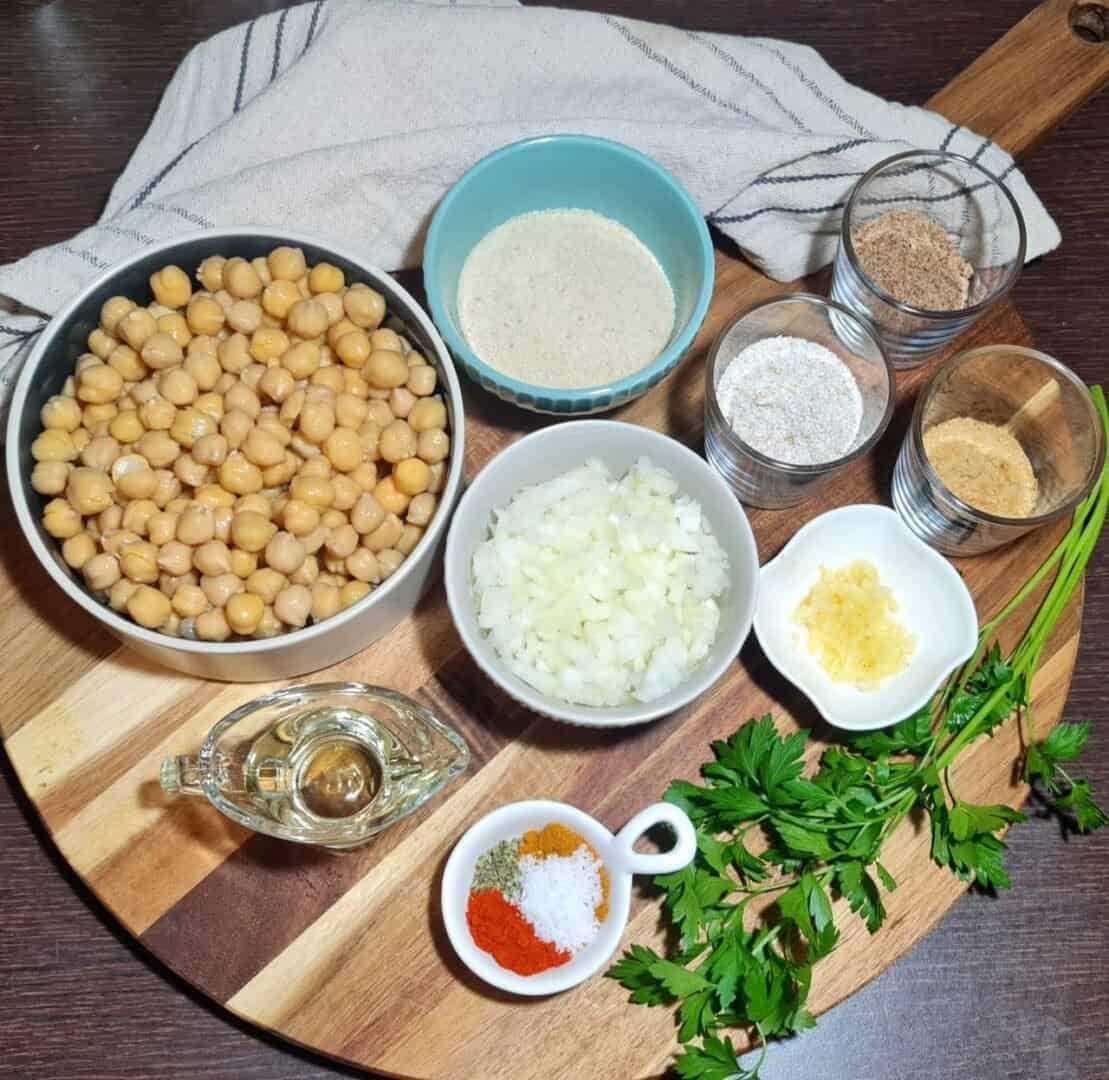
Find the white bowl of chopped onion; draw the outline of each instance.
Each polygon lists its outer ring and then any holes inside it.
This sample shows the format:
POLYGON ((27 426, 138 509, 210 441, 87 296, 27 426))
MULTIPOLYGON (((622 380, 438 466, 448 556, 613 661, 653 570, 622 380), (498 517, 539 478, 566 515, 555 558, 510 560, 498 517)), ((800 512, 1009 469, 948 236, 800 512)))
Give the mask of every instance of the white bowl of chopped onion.
POLYGON ((480 472, 457 507, 448 536, 444 570, 448 602, 459 635, 481 669, 512 698, 537 713, 580 725, 604 728, 633 725, 673 713, 712 686, 735 660, 752 626, 758 582, 758 550, 744 511, 722 479, 701 457, 675 440, 650 429, 622 422, 586 420, 560 424, 528 435, 505 450, 480 472))

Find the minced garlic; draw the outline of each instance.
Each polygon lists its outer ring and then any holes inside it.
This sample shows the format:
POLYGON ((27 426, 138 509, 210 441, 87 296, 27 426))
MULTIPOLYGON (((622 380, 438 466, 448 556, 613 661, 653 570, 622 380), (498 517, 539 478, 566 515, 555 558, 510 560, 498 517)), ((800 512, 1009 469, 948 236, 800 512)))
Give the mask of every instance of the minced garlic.
POLYGON ((916 640, 892 615, 899 608, 892 591, 881 582, 877 569, 870 561, 860 559, 834 570, 822 566, 819 579, 798 606, 792 618, 808 631, 808 648, 833 682, 852 683, 861 691, 875 690, 881 681, 904 670, 915 652, 916 640))

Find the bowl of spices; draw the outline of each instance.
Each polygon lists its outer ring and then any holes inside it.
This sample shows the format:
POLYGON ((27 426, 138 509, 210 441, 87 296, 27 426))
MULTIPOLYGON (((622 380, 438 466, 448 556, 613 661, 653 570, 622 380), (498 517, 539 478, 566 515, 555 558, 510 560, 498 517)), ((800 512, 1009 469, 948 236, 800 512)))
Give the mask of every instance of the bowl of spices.
POLYGON ((687 352, 706 315, 714 280, 714 254, 702 213, 679 182, 658 164, 632 148, 604 139, 573 134, 528 139, 505 147, 475 164, 444 197, 431 221, 424 253, 424 283, 432 315, 459 365, 486 390, 529 410, 565 415, 609 410, 639 396, 666 376, 687 352))
POLYGON ((444 869, 441 890, 442 917, 453 949, 471 971, 493 987, 524 996, 541 996, 565 991, 593 975, 605 965, 617 947, 629 917, 633 874, 674 873, 690 863, 696 851, 695 831, 686 813, 669 803, 657 803, 639 812, 615 836, 591 815, 566 803, 533 799, 500 807, 474 824, 457 842, 444 869), (634 844, 646 831, 665 825, 674 835, 674 845, 663 853, 636 852, 634 844))
POLYGON ((860 731, 885 727, 910 715, 929 701, 948 675, 975 651, 978 627, 975 605, 960 575, 947 560, 916 537, 890 508, 874 505, 851 505, 822 514, 802 527, 761 573, 760 599, 754 625, 759 644, 773 665, 808 696, 826 720, 840 729, 860 731))
POLYGON ((994 345, 963 352, 943 365, 921 392, 894 470, 892 503, 908 526, 935 549, 950 555, 973 555, 994 549, 1043 524, 1065 516, 1087 495, 1103 468, 1105 452, 1103 426, 1088 388, 1072 370, 1044 353, 1018 346, 994 345))
POLYGON ((768 508, 789 507, 814 494, 823 483, 870 449, 884 433, 892 414, 895 376, 872 326, 840 305, 810 294, 792 294, 753 306, 724 328, 710 351, 706 364, 705 455, 744 504, 768 508))
POLYGON ((894 367, 916 367, 968 327, 1013 287, 1023 266, 1026 242, 1025 224, 1017 202, 1003 182, 974 160, 944 151, 909 151, 880 161, 855 184, 842 215, 840 244, 834 264, 831 288, 832 298, 871 320, 877 327, 894 367))

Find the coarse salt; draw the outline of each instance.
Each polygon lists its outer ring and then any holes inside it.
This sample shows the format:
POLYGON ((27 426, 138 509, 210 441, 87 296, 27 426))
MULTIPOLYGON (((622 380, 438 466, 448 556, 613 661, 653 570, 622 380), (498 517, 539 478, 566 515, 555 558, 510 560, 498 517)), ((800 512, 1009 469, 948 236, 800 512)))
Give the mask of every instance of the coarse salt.
POLYGON ((816 342, 799 337, 777 336, 755 342, 738 353, 721 375, 715 391, 725 419, 739 437, 758 452, 781 463, 811 465, 835 461, 853 448, 863 415, 863 399, 851 371, 835 353, 816 342))
POLYGON ((604 898, 600 876, 601 866, 588 847, 583 845, 567 856, 525 857, 520 860, 521 879, 520 894, 517 905, 540 939, 549 942, 562 950, 575 952, 587 946, 597 934, 599 927, 596 911, 604 898))
POLYGON ((458 317, 464 338, 477 355, 493 368, 529 383, 555 388, 584 388, 602 385, 640 370, 664 351, 674 327, 676 299, 659 261, 630 229, 596 212, 580 209, 555 209, 527 213, 511 219, 484 236, 465 260, 458 283, 458 317))

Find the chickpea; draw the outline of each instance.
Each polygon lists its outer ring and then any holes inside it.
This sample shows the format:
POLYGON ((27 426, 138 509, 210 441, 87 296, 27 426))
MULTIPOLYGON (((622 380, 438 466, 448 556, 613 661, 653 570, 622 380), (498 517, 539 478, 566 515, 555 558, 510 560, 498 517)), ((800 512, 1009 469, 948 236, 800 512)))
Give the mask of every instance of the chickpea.
POLYGON ((363 459, 372 462, 380 460, 380 445, 381 427, 375 420, 367 419, 358 429, 359 442, 362 448, 363 459))
POLYGON ((223 256, 215 255, 204 259, 196 270, 196 276, 207 290, 214 292, 224 286, 224 270, 227 260, 223 256))
MULTIPOLYGON (((216 506, 213 512, 215 539, 226 542, 230 540, 231 525, 234 515, 230 505, 222 504, 216 506)), ((228 499, 233 502, 233 497, 230 493, 224 492, 228 499)))
POLYGON ((238 257, 227 259, 222 268, 222 288, 226 289, 233 297, 240 299, 252 299, 260 295, 263 287, 263 282, 256 269, 250 262, 238 257))
MULTIPOLYGON (((167 333, 156 332, 146 340, 141 349, 142 362, 146 368, 157 371, 162 371, 176 367, 184 361, 184 353, 177 341, 167 333)), ((167 396, 163 390, 163 396, 167 396)))
POLYGON ((183 363, 183 369, 193 380, 199 392, 207 392, 212 390, 220 376, 222 370, 216 352, 199 352, 187 356, 183 363))
POLYGON ((263 311, 278 320, 285 320, 289 315, 292 309, 301 298, 300 293, 294 282, 286 280, 276 280, 265 286, 262 293, 261 304, 263 311))
POLYGON ((326 333, 326 339, 327 345, 330 349, 334 350, 339 339, 349 333, 361 329, 344 316, 336 322, 333 322, 326 333))
POLYGON ((441 429, 435 428, 419 433, 416 452, 418 456, 430 465, 434 465, 443 461, 449 456, 450 442, 449 436, 441 429))
POLYGON ((109 335, 115 335, 116 328, 120 320, 137 306, 134 302, 123 296, 115 296, 106 301, 101 308, 99 320, 101 329, 109 335))
POLYGON ((287 349, 281 356, 280 365, 296 380, 309 378, 319 370, 320 364, 320 347, 313 341, 303 341, 287 349))
POLYGON ((305 625, 311 612, 311 592, 305 585, 292 584, 283 589, 275 598, 273 606, 276 617, 288 626, 299 628, 305 625))
POLYGON ((216 356, 220 339, 211 335, 192 335, 186 347, 186 358, 202 355, 216 356))
POLYGON ((108 355, 105 362, 122 377, 123 381, 136 382, 143 379, 148 373, 148 368, 136 351, 126 344, 117 344, 108 355))
POLYGON ((250 574, 246 581, 247 591, 260 596, 266 605, 272 605, 277 595, 287 584, 286 576, 270 567, 262 567, 250 574))
POLYGON ((136 307, 129 311, 112 327, 103 328, 137 352, 141 352, 146 342, 157 333, 156 318, 145 309, 136 307))
POLYGON ((373 350, 388 350, 404 354, 407 348, 404 340, 395 330, 385 327, 379 327, 370 333, 370 339, 373 350))
POLYGON ((162 397, 175 406, 183 406, 191 404, 196 400, 199 392, 196 380, 182 367, 176 367, 163 372, 158 380, 158 390, 162 397))
POLYGON ((347 367, 354 369, 360 369, 365 366, 371 354, 370 340, 364 331, 357 328, 337 339, 334 348, 336 354, 347 367))
POLYGON ((430 477, 430 471, 428 465, 419 458, 410 458, 397 464, 394 470, 392 478, 395 488, 404 495, 413 496, 426 491, 430 477))
POLYGON ((365 401, 351 392, 343 391, 336 396, 335 405, 336 422, 341 427, 357 431, 364 422, 367 414, 367 405, 365 401))
POLYGON ((172 540, 162 544, 159 548, 157 558, 157 566, 167 574, 174 576, 181 576, 188 572, 193 564, 193 549, 188 545, 176 540, 172 540))
MULTIPOLYGON (((324 305, 312 299, 301 299, 292 305, 287 312, 287 326, 289 331, 303 339, 312 339, 322 336, 329 327, 328 311, 324 305)), ((277 288, 276 284, 269 288, 277 288)))
POLYGON ((205 543, 213 539, 215 532, 214 512, 212 508, 201 504, 193 503, 180 514, 177 522, 176 539, 183 543, 196 546, 205 543))
POLYGON ((223 312, 225 320, 228 313, 235 302, 235 298, 225 289, 219 289, 212 294, 212 297, 220 307, 223 312))
POLYGON ((364 404, 369 396, 369 385, 357 370, 344 366, 339 369, 343 380, 343 389, 340 394, 350 396, 364 404))
POLYGON ((255 553, 264 550, 277 532, 277 527, 264 515, 256 511, 245 510, 234 513, 231 524, 231 538, 236 547, 246 552, 255 553))
POLYGON ((125 612, 128 599, 139 588, 138 584, 125 578, 121 578, 108 588, 108 602, 110 607, 117 612, 125 612))
POLYGON ((186 318, 190 331, 195 334, 215 335, 225 324, 225 312, 220 303, 212 296, 197 294, 188 303, 186 310, 186 318))
POLYGON ((192 293, 192 286, 188 274, 175 265, 169 265, 151 275, 149 281, 155 300, 160 304, 172 309, 183 307, 188 303, 192 293))
MULTIPOLYGON (((100 404, 86 404, 83 410, 82 421, 85 430, 95 437, 107 434, 108 423, 119 411, 118 407, 114 401, 100 404)), ((75 441, 82 429, 79 429, 71 434, 75 441)))
POLYGON ((111 437, 119 443, 130 444, 138 441, 146 431, 137 413, 133 408, 119 413, 108 422, 108 431, 111 437))
POLYGON ((77 399, 93 404, 103 404, 115 401, 121 394, 123 387, 123 377, 112 367, 99 361, 94 365, 88 366, 77 375, 77 399))
POLYGON ((31 481, 32 487, 37 493, 45 495, 57 495, 64 491, 70 467, 65 461, 40 461, 35 464, 32 472, 31 481))
POLYGON ((127 499, 151 499, 157 487, 157 479, 143 457, 136 455, 126 455, 116 460, 112 467, 112 476, 118 492, 127 499), (132 466, 131 462, 134 457, 141 462, 142 466, 132 466))
POLYGON ((236 633, 242 635, 248 635, 253 633, 261 620, 265 605, 261 597, 249 592, 243 592, 229 598, 224 610, 224 615, 229 626, 236 633))
POLYGON ((396 514, 389 512, 383 522, 372 532, 363 539, 364 546, 375 553, 394 546, 399 540, 403 531, 403 523, 396 514))
POLYGON ((307 554, 300 567, 289 576, 290 583, 300 585, 312 585, 319 575, 319 563, 317 557, 313 554, 307 554))
POLYGON ((210 474, 209 467, 198 462, 189 454, 181 454, 173 461, 173 472, 177 479, 184 485, 195 489, 205 485, 210 474))
POLYGON ((251 512, 259 514, 268 521, 272 519, 273 513, 273 504, 270 497, 263 493, 250 493, 237 498, 232 507, 236 514, 251 512))
POLYGON ((257 429, 273 438, 282 446, 283 452, 291 444, 292 434, 281 422, 273 407, 265 407, 256 422, 257 429))
POLYGON ((183 618, 195 618, 201 614, 209 608, 209 603, 204 591, 196 584, 182 584, 175 590, 172 600, 172 607, 174 612, 183 618))
POLYGON ((155 489, 150 498, 159 508, 165 510, 170 503, 181 495, 181 484, 172 472, 166 469, 153 469, 155 480, 155 489))
POLYGON ((332 528, 324 546, 328 553, 342 559, 352 554, 359 544, 360 538, 355 529, 349 523, 332 528))
POLYGON ((281 246, 272 250, 267 257, 268 268, 274 280, 294 282, 305 275, 307 271, 306 261, 303 252, 300 248, 288 246, 281 246))
POLYGON ((330 477, 334 493, 332 505, 335 510, 344 514, 352 509, 362 493, 362 488, 348 474, 340 474, 330 477))
POLYGON ((360 547, 345 560, 345 566, 349 575, 358 581, 376 584, 382 579, 375 554, 371 551, 364 547, 360 547))
POLYGON ((156 324, 157 332, 166 334, 174 340, 183 350, 193 338, 185 317, 176 312, 171 312, 157 317, 156 324))
POLYGON ((92 437, 88 429, 83 427, 72 433, 71 437, 75 446, 80 454, 85 449, 91 440, 92 437))
POLYGON ((365 365, 364 376, 372 387, 387 389, 403 386, 407 382, 409 369, 402 355, 398 352, 387 350, 374 350, 370 355, 365 365))
POLYGON ((222 608, 231 597, 245 590, 245 585, 241 579, 228 572, 217 576, 203 575, 200 580, 200 586, 209 602, 213 607, 222 608))
POLYGON ((350 287, 343 298, 344 309, 348 318, 356 325, 364 329, 376 329, 385 317, 386 305, 382 295, 365 284, 357 283, 350 287))
POLYGON ((146 520, 146 532, 150 541, 161 547, 175 539, 177 524, 177 515, 159 509, 146 520))
POLYGON ((327 401, 333 406, 336 396, 345 390, 345 380, 344 373, 347 369, 334 366, 322 367, 313 374, 310 380, 312 390, 326 391, 328 395, 327 401))
POLYGON ((374 498, 390 513, 404 513, 407 509, 411 497, 397 487, 393 477, 387 476, 383 480, 379 480, 374 491, 374 498))
POLYGON ((337 293, 345 284, 344 274, 338 267, 326 262, 314 265, 308 275, 308 284, 313 294, 324 293, 337 293))
POLYGON ((337 528, 347 523, 347 516, 340 511, 330 507, 321 514, 321 524, 329 531, 337 528))
POLYGON ((407 418, 418 399, 407 389, 403 386, 393 388, 390 392, 388 400, 391 411, 398 418, 403 419, 407 418))
POLYGON ((381 431, 395 419, 387 402, 383 400, 370 400, 367 404, 367 421, 376 424, 381 431))
POLYGON ((87 342, 90 353, 91 352, 105 362, 114 348, 118 345, 118 341, 112 336, 97 326, 89 335, 87 342))
POLYGON ((278 415, 281 422, 291 428, 297 419, 302 408, 306 401, 305 390, 297 389, 281 404, 278 415))
POLYGON ((81 571, 88 588, 94 592, 103 592, 112 588, 121 578, 118 561, 115 556, 106 552, 92 555, 81 567, 81 571))
POLYGON ((320 514, 316 506, 292 497, 285 505, 282 516, 282 520, 285 530, 295 536, 300 537, 312 532, 320 525, 320 514))
POLYGON ((221 642, 226 641, 231 635, 231 629, 222 610, 218 606, 200 613, 194 620, 194 629, 197 638, 204 641, 221 642))
POLYGON ((235 331, 240 332, 248 336, 252 335, 262 325, 262 307, 254 300, 241 299, 233 302, 229 308, 226 315, 227 324, 235 331))
POLYGON ((241 382, 228 390, 224 397, 225 408, 229 411, 236 410, 243 412, 253 421, 257 418, 261 410, 261 404, 255 392, 245 383, 241 382))
POLYGON ((239 495, 260 491, 264 485, 261 470, 240 451, 232 451, 218 468, 219 483, 229 492, 239 495))
POLYGON ((427 525, 434 513, 437 502, 436 495, 426 492, 414 496, 409 505, 406 520, 411 525, 422 527, 427 525))
POLYGON ((390 576, 397 570, 405 558, 405 554, 394 548, 388 548, 378 552, 377 556, 379 569, 383 580, 387 579, 390 576))
POLYGON ((93 537, 85 530, 67 538, 62 545, 62 556, 67 565, 75 570, 80 570, 97 552, 97 544, 93 537))
POLYGON ((378 448, 382 458, 394 464, 417 455, 418 439, 416 434, 406 421, 398 419, 392 421, 382 430, 378 444, 378 448))
POLYGON ((428 491, 436 495, 440 494, 443 490, 445 486, 447 473, 447 462, 437 462, 430 465, 430 474, 428 491))
POLYGON ((236 375, 226 371, 222 371, 216 383, 213 388, 212 392, 222 397, 228 390, 236 384, 237 379, 236 375))
MULTIPOLYGON (((262 359, 253 352, 253 343, 256 338, 261 344, 268 339, 260 336, 266 328, 261 328, 249 338, 237 332, 220 342, 217 348, 217 355, 221 367, 225 375, 236 375, 246 369, 255 358, 262 359)), ((235 382, 232 378, 226 385, 221 387, 221 379, 212 388, 224 394, 235 382)), ((273 351, 279 348, 280 342, 270 344, 269 351, 276 355, 281 353, 273 351)), ((260 351, 266 352, 260 346, 260 351)))
POLYGON ((118 505, 113 505, 96 517, 96 522, 102 536, 110 532, 121 528, 123 512, 123 508, 118 505))
POLYGON ((58 395, 51 397, 43 406, 40 412, 40 421, 45 429, 58 429, 71 433, 81 426, 82 416, 81 407, 75 399, 58 395))
POLYGON ((222 541, 213 539, 201 545, 192 551, 192 566, 203 575, 216 576, 231 573, 231 553, 227 545, 222 541))
POLYGON ((139 499, 130 501, 123 510, 121 522, 123 528, 131 531, 141 536, 147 535, 149 523, 152 516, 159 512, 156 504, 151 499, 139 499))
POLYGON ((279 572, 287 575, 295 572, 303 562, 307 554, 303 543, 291 533, 286 531, 276 533, 269 541, 265 548, 265 558, 267 565, 279 572))
POLYGON ((84 371, 89 368, 101 365, 102 361, 95 354, 89 353, 83 353, 78 358, 75 365, 75 373, 78 377, 84 371))
POLYGON ((226 412, 222 418, 219 426, 220 432, 225 439, 229 448, 233 450, 239 449, 245 442, 253 427, 253 422, 250 416, 241 410, 233 409, 226 412))
POLYGON ((328 318, 329 328, 344 319, 344 312, 342 298, 337 292, 323 292, 315 295, 315 299, 325 308, 328 318))
POLYGON ((298 429, 304 438, 317 445, 325 442, 335 428, 335 413, 331 405, 321 401, 308 400, 305 404, 298 419, 298 429))
POLYGON ((345 610, 366 597, 371 591, 369 584, 360 580, 347 581, 347 583, 341 587, 340 592, 341 607, 345 610))
POLYGON ((284 485, 296 474, 298 459, 295 455, 287 451, 282 462, 263 471, 263 481, 266 488, 274 488, 284 485))
POLYGON ((252 334, 249 341, 249 355, 255 360, 268 366, 275 363, 290 350, 290 342, 288 336, 280 327, 263 325, 252 334))
POLYGON ((435 388, 439 377, 437 371, 429 364, 417 364, 408 368, 408 380, 405 385, 416 397, 425 398, 435 393, 435 388))
POLYGON ((191 449, 197 440, 215 431, 217 425, 215 420, 212 416, 193 407, 187 407, 179 409, 169 430, 170 436, 180 445, 186 449, 191 449))
POLYGON ((447 422, 447 414, 446 409, 441 399, 437 397, 426 397, 416 402, 407 418, 408 425, 418 434, 428 430, 445 429, 447 422))
POLYGON ((144 433, 135 445, 135 449, 142 455, 153 468, 167 468, 175 463, 182 454, 180 445, 165 431, 156 430, 144 433))
POLYGON ((82 464, 90 468, 108 472, 120 455, 121 449, 118 441, 109 435, 92 438, 81 452, 80 457, 82 464))
POLYGON ((257 389, 259 393, 272 402, 279 403, 283 402, 295 389, 295 378, 286 367, 275 366, 267 369, 259 381, 257 389))
POLYGON ((342 606, 340 590, 334 585, 325 583, 318 579, 311 585, 311 615, 314 622, 320 622, 338 613, 342 606))
POLYGON ((159 572, 158 555, 160 549, 147 541, 139 540, 124 544, 119 550, 118 557, 122 574, 130 580, 144 584, 150 584, 158 580, 159 572))
POLYGON ((236 547, 230 550, 230 571, 244 581, 258 569, 258 558, 257 554, 245 551, 236 547))
POLYGON ((423 528, 410 524, 406 524, 403 529, 400 537, 396 543, 396 549, 404 555, 409 555, 416 546, 421 538, 424 532, 423 528))
POLYGON ((139 420, 147 431, 167 431, 171 429, 177 414, 176 407, 164 398, 156 393, 140 404, 137 411, 139 420))
POLYGON ((365 535, 372 532, 379 527, 386 517, 386 511, 373 494, 367 493, 361 495, 350 512, 350 523, 358 533, 365 535))
POLYGON ((177 518, 196 500, 190 500, 187 496, 180 494, 172 499, 162 508, 167 512, 172 514, 177 518))
POLYGON ((291 481, 289 493, 291 498, 319 508, 325 508, 331 505, 334 499, 334 489, 329 479, 318 476, 298 476, 291 481))
POLYGON ((149 629, 158 629, 166 623, 172 612, 170 600, 160 592, 146 584, 142 584, 132 592, 126 602, 126 609, 131 618, 140 625, 149 629))
POLYGON ((217 466, 223 463, 227 456, 229 447, 228 440, 221 434, 213 432, 203 436, 194 442, 191 455, 194 460, 204 466, 217 466))

